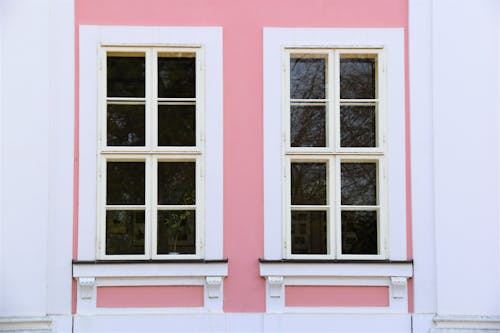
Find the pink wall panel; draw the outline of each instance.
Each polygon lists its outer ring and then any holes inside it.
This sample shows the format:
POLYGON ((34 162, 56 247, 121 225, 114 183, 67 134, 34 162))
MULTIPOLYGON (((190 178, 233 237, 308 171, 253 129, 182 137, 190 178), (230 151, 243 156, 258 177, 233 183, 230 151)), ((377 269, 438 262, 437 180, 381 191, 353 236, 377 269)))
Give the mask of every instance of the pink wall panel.
POLYGON ((97 307, 202 307, 204 303, 204 291, 203 286, 103 286, 97 288, 97 295, 96 297, 97 307))
MULTIPOLYGON (((75 0, 76 28, 81 24, 114 25, 179 26, 223 26, 224 88, 224 256, 229 257, 229 276, 224 282, 224 312, 265 312, 265 282, 259 275, 258 258, 263 256, 263 138, 262 109, 263 96, 262 67, 262 32, 264 26, 303 27, 400 27, 407 28, 407 0, 238 0, 75 0)), ((78 70, 76 70, 76 92, 75 187, 75 207, 77 207, 78 163, 78 70)), ((77 257, 76 249, 77 211, 74 220, 74 257, 77 257)), ((78 29, 76 29, 76 52, 78 56, 78 29)), ((410 218, 408 214, 408 229, 411 236, 410 218)), ((411 257, 411 247, 407 251, 411 257)), ((78 69, 78 57, 75 63, 78 69)), ((407 178, 409 186, 409 168, 407 178)))
POLYGON ((380 307, 385 307, 389 306, 389 288, 386 286, 285 286, 285 306, 322 306, 345 307, 357 306, 380 307))

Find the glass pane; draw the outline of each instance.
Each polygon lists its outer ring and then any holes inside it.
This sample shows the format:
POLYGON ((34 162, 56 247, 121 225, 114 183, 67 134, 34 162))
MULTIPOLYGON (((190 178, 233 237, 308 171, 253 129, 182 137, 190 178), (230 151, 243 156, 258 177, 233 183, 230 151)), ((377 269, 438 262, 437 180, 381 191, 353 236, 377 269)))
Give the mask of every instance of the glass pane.
POLYGON ((325 99, 326 75, 326 59, 327 55, 318 55, 314 57, 311 55, 291 55, 290 62, 290 99, 325 99))
POLYGON ((326 173, 327 165, 326 163, 291 163, 291 205, 326 205, 327 197, 326 173))
POLYGON ((360 57, 344 57, 340 59, 340 98, 345 99, 375 99, 375 85, 376 79, 375 75, 376 63, 376 58, 360 57))
POLYGON ((196 254, 195 242, 196 238, 195 221, 195 210, 178 210, 174 211, 158 211, 157 246, 157 254, 196 254))
POLYGON ((195 116, 196 110, 196 105, 158 105, 158 146, 196 146, 196 120, 195 116))
POLYGON ((340 106, 340 113, 341 137, 341 147, 376 147, 376 125, 375 106, 340 106))
POLYGON ((107 146, 145 146, 145 105, 119 105, 109 104, 107 107, 107 146))
POLYGON ((293 105, 291 108, 291 117, 290 142, 292 147, 326 147, 326 106, 301 106, 293 105))
POLYGON ((377 205, 377 167, 376 163, 341 163, 341 205, 377 205))
POLYGON ((144 254, 145 234, 145 215, 144 211, 118 210, 120 211, 106 211, 106 255, 144 254))
POLYGON ((107 162, 107 172, 106 201, 108 205, 141 205, 145 203, 145 162, 107 162))
POLYGON ((193 205, 196 203, 195 188, 196 173, 195 166, 196 166, 195 162, 158 162, 158 204, 163 205, 193 205))
POLYGON ((342 233, 342 254, 378 254, 377 216, 377 211, 342 211, 341 216, 342 221, 341 225, 342 233))
POLYGON ((145 97, 145 62, 144 57, 116 56, 108 56, 107 61, 107 97, 145 97))
POLYGON ((196 59, 194 53, 192 56, 186 57, 163 57, 159 54, 158 61, 158 97, 163 98, 192 98, 196 97, 196 59))
POLYGON ((291 238, 292 248, 292 254, 327 254, 327 216, 326 211, 291 211, 292 219, 291 238))

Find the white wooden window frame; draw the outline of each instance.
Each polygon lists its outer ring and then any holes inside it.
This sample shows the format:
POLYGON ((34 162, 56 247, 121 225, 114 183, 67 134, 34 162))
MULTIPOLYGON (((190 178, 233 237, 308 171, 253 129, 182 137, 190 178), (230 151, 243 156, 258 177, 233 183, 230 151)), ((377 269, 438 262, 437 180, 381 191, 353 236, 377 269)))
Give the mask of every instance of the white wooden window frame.
POLYGON ((284 69, 282 81, 283 91, 283 122, 284 126, 283 167, 285 171, 283 185, 284 198, 283 203, 285 220, 283 250, 285 258, 300 259, 382 259, 386 258, 387 249, 386 245, 387 241, 385 224, 385 174, 382 161, 385 155, 385 119, 384 115, 385 73, 384 50, 380 48, 294 48, 283 49, 283 63, 284 69), (290 60, 293 54, 298 54, 306 56, 325 55, 327 60, 325 80, 326 86, 326 98, 322 100, 300 100, 300 102, 317 101, 325 104, 325 121, 326 147, 292 147, 290 142, 291 132, 290 107, 297 99, 290 99, 290 60), (372 162, 377 164, 377 206, 342 206, 340 202, 341 192, 340 165, 344 162, 372 162), (342 254, 341 243, 341 210, 355 210, 362 211, 377 210, 377 237, 378 251, 377 255, 347 254, 342 254), (343 55, 373 55, 377 60, 375 81, 377 94, 375 99, 340 99, 340 60, 343 55), (326 193, 327 204, 323 206, 319 205, 296 206, 291 204, 290 192, 291 184, 290 165, 296 162, 327 162, 327 185, 326 193), (304 210, 326 210, 327 214, 327 254, 292 254, 291 223, 291 211, 304 210), (375 105, 375 119, 376 147, 340 147, 340 107, 347 104, 364 105, 375 105))
POLYGON ((203 161, 204 114, 203 105, 203 86, 205 81, 201 65, 204 59, 202 47, 113 47, 102 46, 99 50, 100 55, 99 74, 99 145, 100 149, 98 187, 98 234, 97 251, 99 259, 196 259, 203 258, 202 236, 203 230, 203 210, 204 194, 202 177, 203 161), (106 203, 106 167, 109 160, 118 162, 131 161, 145 161, 145 204, 130 208, 130 205, 111 205, 113 209, 145 209, 145 253, 141 255, 109 255, 105 254, 106 244, 106 212, 110 209, 106 203), (120 54, 135 53, 145 53, 145 98, 114 98, 106 97, 107 77, 107 58, 109 53, 120 54), (158 98, 157 58, 159 53, 164 54, 187 53, 195 55, 196 71, 196 93, 194 98, 158 98), (157 211, 170 210, 195 209, 195 254, 177 254, 173 255, 157 253, 157 211), (107 146, 107 102, 127 103, 132 100, 145 103, 145 146, 107 146), (195 185, 196 200, 195 204, 188 207, 181 205, 159 205, 157 197, 157 170, 158 162, 194 162, 196 166, 195 185), (158 146, 158 106, 159 102, 184 102, 196 105, 195 118, 196 141, 193 147, 158 146))
MULTIPOLYGON (((264 28, 264 35, 264 225, 264 259, 270 260, 283 259, 377 259, 406 260, 406 172, 405 137, 404 30, 399 28, 264 28), (331 50, 344 50, 347 54, 373 52, 378 54, 385 63, 385 74, 380 77, 383 98, 379 100, 379 128, 376 148, 339 148, 338 119, 334 120, 336 137, 328 137, 328 148, 305 148, 289 147, 289 98, 285 95, 289 92, 287 76, 290 50, 299 53, 327 53, 331 50), (291 255, 289 233, 289 163, 290 159, 299 157, 320 160, 336 159, 334 163, 330 162, 330 167, 339 168, 340 159, 360 159, 377 162, 379 179, 386 177, 386 181, 380 181, 378 191, 380 199, 380 253, 376 255, 340 255, 339 238, 329 255, 291 255)), ((334 172, 336 179, 329 179, 328 182, 331 187, 333 182, 340 184, 340 172, 334 172)), ((340 99, 327 95, 329 105, 338 103, 340 99)), ((328 58, 338 57, 334 51, 328 58)), ((339 82, 328 82, 338 87, 339 82)), ((339 70, 330 66, 329 71, 339 70)), ((333 237, 342 237, 339 232, 333 237)), ((379 71, 383 70, 384 66, 379 66, 379 71)), ((335 207, 337 215, 340 207, 335 207)))
MULTIPOLYGON (((79 160, 78 225, 78 260, 115 259, 200 259, 215 260, 222 259, 223 213, 222 204, 223 200, 222 119, 222 29, 218 27, 147 27, 95 26, 81 25, 80 29, 79 66, 80 75, 79 86, 79 160), (198 52, 197 71, 202 73, 197 79, 197 97, 205 97, 196 101, 197 107, 204 112, 197 112, 196 121, 198 134, 195 147, 157 147, 150 139, 155 134, 153 121, 156 109, 146 121, 146 135, 151 134, 146 140, 146 147, 105 147, 106 133, 100 126, 105 126, 105 112, 96 113, 105 99, 97 93, 103 90, 103 75, 99 75, 101 69, 104 50, 112 50, 122 52, 142 50, 150 52, 154 49, 164 52, 198 52), (155 177, 155 159, 178 161, 197 161, 196 243, 197 251, 196 255, 157 255, 153 253, 154 247, 142 257, 138 256, 104 255, 104 223, 97 223, 102 216, 104 206, 105 182, 97 180, 105 168, 104 159, 138 159, 147 160, 148 177, 155 177), (209 197, 202 194, 210 193, 209 197), (211 82, 207 86, 204 82, 211 82)), ((150 210, 154 210, 156 193, 151 187, 146 193, 146 203, 150 205, 150 210)), ((155 70, 154 56, 150 56, 150 72, 155 70)), ((153 223, 150 223, 149 242, 154 236, 153 223)), ((153 95, 156 88, 156 80, 151 86, 152 90, 145 93, 153 95)), ((146 184, 154 184, 150 179, 146 184)))

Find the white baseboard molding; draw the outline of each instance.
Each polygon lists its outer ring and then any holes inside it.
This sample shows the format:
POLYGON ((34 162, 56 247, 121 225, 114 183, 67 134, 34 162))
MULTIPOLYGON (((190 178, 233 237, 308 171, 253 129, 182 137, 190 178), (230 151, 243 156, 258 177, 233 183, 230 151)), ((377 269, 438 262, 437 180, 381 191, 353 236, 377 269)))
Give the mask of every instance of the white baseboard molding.
POLYGON ((0 332, 20 332, 45 333, 52 332, 52 320, 48 317, 0 317, 0 332))
POLYGON ((434 326, 431 331, 431 333, 449 333, 454 332, 461 333, 496 332, 500 332, 500 316, 486 316, 464 315, 437 315, 433 318, 434 326))

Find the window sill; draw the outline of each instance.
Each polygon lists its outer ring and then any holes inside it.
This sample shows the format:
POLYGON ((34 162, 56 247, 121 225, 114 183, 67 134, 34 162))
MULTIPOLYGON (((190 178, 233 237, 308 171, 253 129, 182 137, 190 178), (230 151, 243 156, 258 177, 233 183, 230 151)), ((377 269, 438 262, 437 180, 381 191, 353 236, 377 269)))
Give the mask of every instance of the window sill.
POLYGON ((323 260, 291 259, 271 260, 259 259, 261 276, 270 276, 274 275, 281 276, 354 276, 387 277, 391 276, 410 277, 413 275, 413 261, 370 260, 323 260))
POLYGON ((214 260, 195 259, 193 260, 171 260, 109 260, 87 261, 73 261, 73 277, 135 277, 198 276, 227 276, 228 272, 228 259, 214 260))

